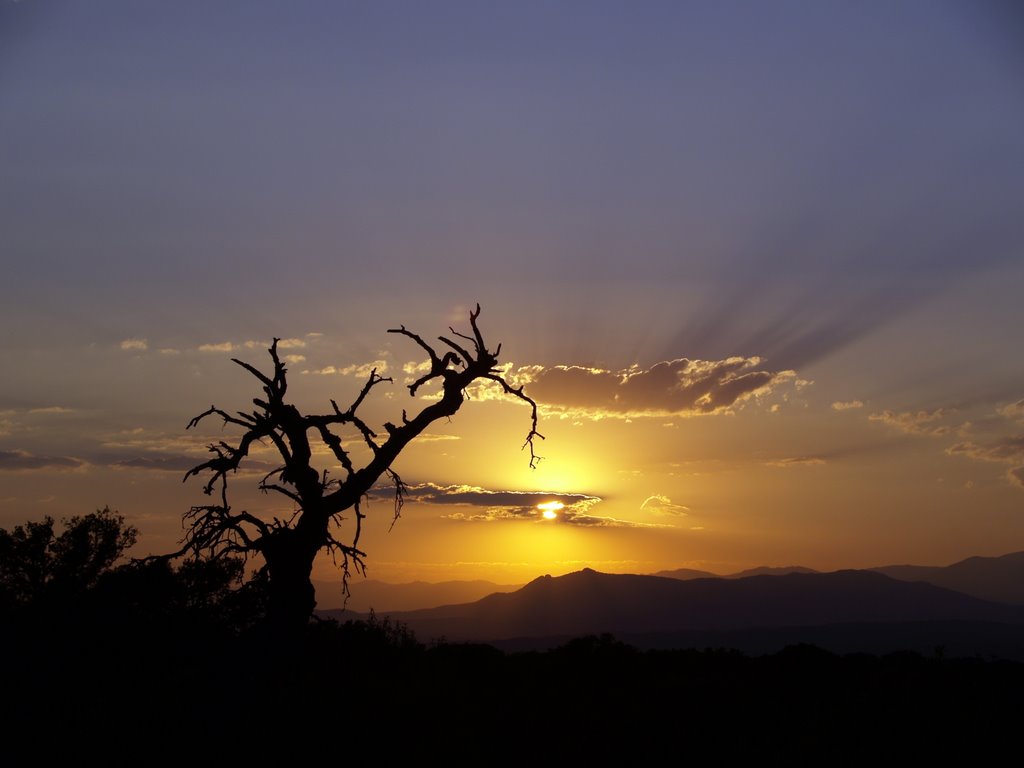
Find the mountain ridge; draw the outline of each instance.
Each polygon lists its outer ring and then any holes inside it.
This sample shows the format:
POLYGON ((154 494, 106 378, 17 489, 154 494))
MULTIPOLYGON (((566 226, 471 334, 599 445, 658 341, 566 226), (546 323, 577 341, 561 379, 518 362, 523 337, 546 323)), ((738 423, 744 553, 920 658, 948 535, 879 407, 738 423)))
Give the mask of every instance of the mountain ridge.
MULTIPOLYGON (((321 610, 334 610, 344 607, 355 613, 407 611, 473 602, 493 593, 505 593, 521 589, 522 584, 499 584, 484 580, 451 580, 440 582, 417 581, 404 583, 391 583, 373 580, 350 582, 351 595, 346 604, 339 582, 314 581, 321 610)), ((1024 551, 997 556, 972 556, 947 566, 891 565, 860 569, 882 574, 901 581, 929 583, 988 601, 1024 605, 1024 551)), ((742 579, 760 575, 781 576, 791 573, 821 573, 803 566, 793 565, 782 567, 761 566, 725 575, 694 569, 684 568, 660 571, 648 575, 679 580, 710 579, 742 579)))
POLYGON ((718 578, 683 580, 639 574, 608 574, 586 569, 562 576, 540 576, 515 592, 492 594, 472 603, 390 613, 391 618, 408 626, 422 639, 445 638, 452 641, 492 642, 512 638, 583 635, 607 632, 621 636, 701 632, 730 632, 765 627, 814 627, 827 625, 914 622, 985 622, 1004 625, 1024 625, 1024 607, 986 601, 923 582, 901 581, 867 570, 847 570, 824 574, 792 573, 780 576, 761 575, 737 579, 718 578))

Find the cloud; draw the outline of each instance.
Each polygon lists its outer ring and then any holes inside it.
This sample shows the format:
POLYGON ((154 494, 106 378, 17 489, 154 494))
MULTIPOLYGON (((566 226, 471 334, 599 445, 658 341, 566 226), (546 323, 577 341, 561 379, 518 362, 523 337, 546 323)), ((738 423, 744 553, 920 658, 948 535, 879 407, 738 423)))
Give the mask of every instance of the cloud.
MULTIPOLYGON (((971 441, 967 441, 955 444, 946 450, 947 454, 953 456, 964 456, 975 460, 1016 465, 1024 464, 1024 435, 1017 435, 1003 438, 987 446, 980 446, 971 441)), ((1006 477, 1013 484, 1024 489, 1024 466, 1016 466, 1007 470, 1006 477)))
POLYGON ((424 483, 409 486, 408 500, 427 503, 478 506, 533 507, 540 503, 551 501, 557 501, 569 506, 584 504, 591 506, 602 501, 600 497, 581 494, 534 491, 491 490, 469 485, 452 485, 444 486, 432 483, 424 483))
POLYGON ((897 413, 891 410, 886 410, 880 413, 873 413, 868 416, 869 421, 880 422, 897 429, 907 434, 924 435, 935 437, 946 435, 952 433, 953 429, 946 425, 929 426, 934 422, 955 413, 955 409, 938 408, 931 410, 921 410, 914 412, 907 412, 897 413))
MULTIPOLYGON (((445 519, 467 522, 489 522, 515 520, 527 520, 545 524, 560 524, 589 527, 672 527, 655 524, 637 522, 590 514, 590 510, 603 500, 599 497, 586 494, 534 491, 491 490, 469 485, 456 485, 442 486, 431 482, 409 486, 407 501, 472 508, 472 511, 458 511, 443 515, 445 519), (538 505, 551 502, 560 504, 553 519, 546 518, 538 505)), ((393 496, 393 488, 382 486, 373 492, 372 497, 390 500, 393 496)))
POLYGON ((304 355, 298 354, 289 354, 283 356, 284 361, 291 364, 297 364, 303 362, 305 362, 306 358, 304 355))
POLYGON ((588 515, 583 514, 581 515, 565 516, 562 520, 562 522, 578 526, 593 527, 638 528, 653 528, 662 529, 675 527, 668 524, 639 522, 604 516, 588 515))
POLYGON ((864 404, 861 400, 853 400, 851 401, 836 401, 831 404, 832 410, 841 411, 863 408, 864 404))
POLYGON ((765 462, 766 466, 781 468, 787 468, 799 466, 806 466, 823 465, 827 463, 825 459, 819 456, 799 456, 795 457, 788 457, 765 462))
POLYGON ((73 457, 38 455, 21 450, 11 450, 9 451, 0 451, 0 471, 34 470, 43 469, 74 469, 84 466, 85 462, 73 457))
MULTIPOLYGON (((140 455, 129 458, 104 460, 103 464, 109 468, 182 473, 186 472, 201 464, 210 458, 210 453, 196 456, 182 455, 140 455)), ((237 470, 237 474, 246 474, 253 473, 264 474, 276 468, 280 465, 270 462, 247 458, 237 470)))
MULTIPOLYGON (((425 483, 409 487, 407 500, 433 504, 448 505, 474 508, 473 511, 458 511, 443 515, 444 519, 467 522, 489 522, 515 520, 527 520, 545 524, 560 524, 583 527, 669 528, 674 526, 651 523, 644 523, 591 514, 589 510, 603 501, 600 497, 584 494, 525 491, 492 490, 466 485, 441 486, 432 483, 425 483), (538 505, 552 502, 563 505, 555 509, 555 518, 546 518, 538 505)), ((380 498, 393 498, 393 490, 385 486, 377 490, 380 498)))
POLYGON ((645 509, 658 515, 677 516, 686 516, 690 511, 688 507, 673 503, 669 497, 659 494, 654 494, 646 498, 640 506, 641 511, 645 509))
POLYGON ((998 413, 1008 419, 1015 420, 1024 420, 1024 398, 1014 403, 1012 403, 997 409, 998 413))
POLYGON ((204 455, 206 446, 202 442, 223 438, 223 433, 219 428, 208 437, 199 436, 191 434, 171 434, 138 427, 124 430, 104 438, 100 444, 104 449, 113 449, 123 454, 128 453, 135 455, 186 455, 197 450, 196 455, 204 455))
MULTIPOLYGON (((278 350, 301 348, 305 348, 307 344, 304 340, 296 338, 289 338, 285 339, 278 339, 278 350)), ((248 349, 269 349, 271 346, 271 342, 256 340, 247 340, 241 345, 248 349)))
POLYGON ((117 468, 166 471, 185 472, 202 463, 203 459, 189 456, 168 456, 148 457, 141 456, 132 458, 110 462, 109 466, 117 468))
POLYGON ((432 365, 431 361, 427 360, 428 361, 416 362, 408 362, 402 365, 402 371, 408 375, 417 377, 425 373, 430 370, 432 365))
POLYGON ((367 363, 350 365, 340 369, 338 373, 342 375, 354 375, 361 378, 368 378, 373 371, 381 375, 387 372, 388 368, 388 363, 384 360, 375 360, 367 363))
POLYGON ((980 446, 970 441, 958 443, 945 450, 947 454, 953 456, 965 456, 977 460, 992 462, 1015 463, 1024 461, 1024 435, 1003 438, 988 446, 980 446))
POLYGON ((148 348, 148 343, 146 339, 136 338, 129 338, 121 341, 119 346, 121 350, 128 351, 146 351, 148 348))
MULTIPOLYGON (((594 419, 615 418, 683 416, 728 413, 737 405, 752 398, 767 395, 783 383, 796 382, 795 371, 772 372, 761 368, 762 359, 755 357, 733 357, 716 361, 678 359, 660 362, 648 368, 636 366, 616 371, 598 368, 570 365, 547 367, 533 365, 506 370, 506 379, 514 386, 526 385, 528 394, 547 412, 594 419)), ((501 388, 491 387, 477 393, 483 399, 502 397, 501 388)))
POLYGON ((388 366, 387 362, 383 360, 375 360, 367 363, 349 365, 343 368, 339 368, 333 365, 329 365, 319 369, 310 369, 302 370, 301 373, 305 375, 340 375, 347 376, 352 375, 362 378, 368 378, 375 369, 377 374, 381 375, 387 372, 388 366))
POLYGON ((198 351, 203 352, 224 352, 228 353, 233 351, 237 348, 230 342, 225 340, 225 342, 212 344, 203 344, 198 347, 198 351))

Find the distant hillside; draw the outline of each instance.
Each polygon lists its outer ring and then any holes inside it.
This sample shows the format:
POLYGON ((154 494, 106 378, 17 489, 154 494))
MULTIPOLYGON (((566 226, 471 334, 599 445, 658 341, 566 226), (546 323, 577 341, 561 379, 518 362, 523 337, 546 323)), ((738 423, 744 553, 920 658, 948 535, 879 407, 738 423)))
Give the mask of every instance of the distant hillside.
POLYGON ((523 585, 504 585, 482 580, 431 583, 420 581, 396 584, 373 580, 362 580, 353 578, 350 583, 351 596, 345 605, 340 582, 314 581, 318 610, 340 609, 344 607, 353 612, 368 613, 371 609, 378 613, 415 610, 447 605, 473 602, 493 593, 510 592, 518 589, 523 585))
POLYGON ((652 576, 603 574, 588 569, 562 577, 540 577, 514 593, 491 595, 473 603, 406 612, 390 612, 391 618, 408 624, 422 640, 439 637, 455 640, 491 641, 519 637, 572 636, 606 632, 620 635, 735 630, 759 627, 796 627, 846 623, 967 621, 1024 624, 1024 608, 992 603, 924 583, 901 581, 868 571, 843 571, 827 574, 795 573, 783 576, 756 576, 740 579, 708 579, 682 580, 652 576))
POLYGON ((688 580, 704 578, 725 578, 732 579, 745 578, 750 576, 771 575, 786 575, 792 573, 817 573, 818 571, 800 566, 771 567, 761 566, 730 574, 721 575, 705 571, 685 568, 661 571, 651 574, 655 576, 680 580, 688 580))
POLYGON ((721 578, 718 574, 694 569, 682 568, 677 569, 660 571, 650 575, 665 578, 670 578, 680 580, 688 580, 706 578, 721 578))
POLYGON ((801 566, 793 566, 775 567, 761 566, 735 573, 726 575, 725 578, 736 579, 745 578, 753 576, 780 576, 795 573, 811 574, 820 572, 813 569, 801 566))
POLYGON ((871 570, 902 581, 926 582, 987 600, 1024 605, 1024 552, 1017 552, 997 557, 972 557, 945 567, 905 565, 882 566, 871 570))
MULTIPOLYGON (((1024 551, 997 557, 972 557, 949 566, 890 565, 868 570, 905 582, 925 582, 988 601, 1024 605, 1024 551)), ((474 602, 493 593, 514 592, 522 585, 504 585, 482 580, 432 583, 420 581, 400 584, 354 579, 351 585, 352 595, 346 606, 350 612, 367 613, 371 608, 378 613, 393 613, 474 602)), ((656 572, 653 576, 681 581, 704 579, 721 579, 738 580, 756 576, 783 576, 791 574, 814 574, 819 572, 809 568, 794 565, 783 567, 762 566, 723 576, 706 571, 684 568, 656 572)), ((340 582, 315 582, 319 610, 340 609, 343 604, 340 582)))

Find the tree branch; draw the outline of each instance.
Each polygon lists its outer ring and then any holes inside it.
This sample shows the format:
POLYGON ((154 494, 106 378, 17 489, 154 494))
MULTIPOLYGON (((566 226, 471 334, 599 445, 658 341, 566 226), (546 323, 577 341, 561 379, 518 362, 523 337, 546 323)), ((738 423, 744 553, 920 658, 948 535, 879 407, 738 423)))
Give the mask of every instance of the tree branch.
MULTIPOLYGON (((245 362, 233 360, 262 383, 263 395, 252 400, 257 410, 232 414, 213 406, 189 421, 188 428, 197 427, 207 416, 218 416, 225 424, 243 428, 241 436, 233 444, 222 440, 207 446, 212 456, 187 472, 184 479, 209 473, 203 490, 208 496, 220 489, 220 503, 193 506, 182 520, 186 530, 180 550, 169 557, 206 554, 214 557, 261 554, 271 587, 286 593, 307 573, 317 552, 326 549, 344 572, 344 589, 347 595, 350 568, 365 574, 364 552, 359 548, 366 496, 384 476, 394 487, 393 527, 400 517, 409 490, 393 465, 403 449, 437 420, 452 417, 464 403, 468 386, 483 378, 499 385, 504 393, 531 406, 531 424, 522 449, 530 448, 530 467, 534 469, 542 458, 535 451, 535 441, 545 437, 538 430, 538 406, 520 387, 510 385, 496 364, 502 345, 489 352, 478 324, 480 305, 470 312, 471 335, 449 328, 452 337, 438 336, 439 343, 449 348, 442 356, 420 336, 403 326, 387 332, 408 337, 428 355, 429 370, 407 387, 414 398, 422 385, 441 378, 441 397, 429 401, 412 417, 403 409, 400 425, 385 421, 386 439, 382 439, 358 413, 376 386, 393 380, 372 370, 350 406, 344 411, 331 399, 331 413, 305 415, 283 398, 287 390, 287 369, 279 357, 277 337, 268 351, 273 362, 273 374, 265 373, 245 362), (286 496, 295 506, 291 519, 267 522, 247 512, 233 512, 227 501, 227 475, 238 471, 255 443, 270 440, 284 464, 262 476, 257 487, 286 496), (351 424, 372 452, 371 460, 357 469, 339 434, 331 428, 345 425, 351 424), (345 471, 344 479, 328 479, 328 471, 315 468, 309 433, 312 429, 345 471), (342 512, 354 508, 354 534, 347 543, 331 528, 343 522, 342 512)), ((298 601, 313 600, 311 586, 298 601)))
POLYGON ((523 386, 514 389, 502 376, 488 373, 482 377, 497 383, 503 388, 504 392, 513 396, 529 404, 532 410, 531 419, 531 428, 522 447, 523 450, 529 445, 530 453, 530 468, 535 469, 543 457, 535 453, 534 438, 547 439, 538 430, 538 407, 536 402, 524 393, 523 386))

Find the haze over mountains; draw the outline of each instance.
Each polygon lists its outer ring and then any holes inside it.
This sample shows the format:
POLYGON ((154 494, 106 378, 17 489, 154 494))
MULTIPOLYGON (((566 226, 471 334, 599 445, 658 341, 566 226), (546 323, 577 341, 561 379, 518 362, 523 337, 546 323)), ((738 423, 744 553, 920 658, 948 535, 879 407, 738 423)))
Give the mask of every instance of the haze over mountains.
POLYGON ((367 614, 371 609, 378 613, 384 612, 413 610, 441 605, 472 602, 496 592, 509 592, 519 589, 522 585, 504 585, 484 580, 462 581, 448 581, 435 583, 419 581, 407 583, 395 584, 374 580, 353 580, 350 586, 350 596, 346 602, 339 582, 314 581, 318 605, 323 610, 346 608, 350 611, 367 614))
POLYGON ((785 575, 791 573, 818 573, 814 569, 799 566, 773 567, 761 566, 731 574, 721 575, 709 572, 684 568, 657 572, 652 575, 683 580, 687 580, 699 578, 719 578, 734 579, 762 575, 785 575))
MULTIPOLYGON (((940 645, 962 655, 985 654, 1024 658, 1024 552, 997 557, 975 557, 946 567, 900 566, 818 573, 805 568, 757 569, 727 577, 702 577, 684 569, 661 575, 602 574, 588 569, 558 577, 543 576, 514 591, 499 591, 473 601, 414 610, 384 609, 375 611, 407 624, 422 639, 489 642, 508 648, 544 647, 571 637, 605 632, 642 646, 720 645, 751 650, 768 650, 795 642, 811 642, 838 650, 893 650, 910 647, 931 651, 940 645)), ((444 594, 457 595, 498 585, 451 582, 441 585, 418 584, 406 592, 406 604, 444 594)), ((398 585, 377 585, 377 595, 397 601, 402 592, 398 585)), ((323 613, 345 619, 355 612, 327 611, 323 613)))
MULTIPOLYGON (((351 595, 345 604, 340 583, 323 581, 314 582, 320 610, 347 609, 356 613, 406 611, 475 601, 497 592, 513 592, 524 585, 505 585, 483 580, 468 581, 422 582, 395 584, 379 581, 354 579, 351 585, 351 595)), ((1024 551, 995 557, 971 557, 948 566, 891 565, 866 569, 898 580, 926 582, 985 600, 1024 605, 1024 551)), ((657 572, 650 575, 680 580, 707 579, 739 579, 762 575, 811 574, 819 572, 802 566, 773 567, 762 566, 731 574, 722 575, 700 570, 682 568, 657 572)))

